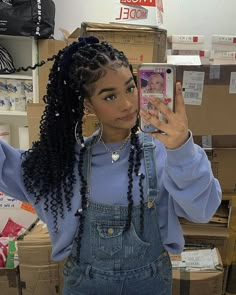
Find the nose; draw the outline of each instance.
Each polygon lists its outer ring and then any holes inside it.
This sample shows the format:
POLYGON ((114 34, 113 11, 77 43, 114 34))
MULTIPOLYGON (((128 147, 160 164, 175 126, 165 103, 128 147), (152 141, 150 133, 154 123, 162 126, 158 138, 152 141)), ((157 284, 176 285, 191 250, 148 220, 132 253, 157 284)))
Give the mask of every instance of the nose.
POLYGON ((125 95, 124 95, 121 100, 121 102, 120 107, 123 112, 128 112, 132 109, 133 105, 133 103, 131 99, 125 95))

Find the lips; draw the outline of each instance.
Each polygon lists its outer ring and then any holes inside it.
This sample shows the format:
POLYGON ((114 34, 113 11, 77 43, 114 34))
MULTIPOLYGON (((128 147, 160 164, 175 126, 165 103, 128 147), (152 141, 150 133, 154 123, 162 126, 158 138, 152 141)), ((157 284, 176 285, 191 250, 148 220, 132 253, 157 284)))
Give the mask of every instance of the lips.
POLYGON ((136 119, 137 113, 138 112, 133 112, 133 113, 126 115, 128 116, 120 117, 119 120, 125 121, 129 121, 134 119, 135 117, 136 119))

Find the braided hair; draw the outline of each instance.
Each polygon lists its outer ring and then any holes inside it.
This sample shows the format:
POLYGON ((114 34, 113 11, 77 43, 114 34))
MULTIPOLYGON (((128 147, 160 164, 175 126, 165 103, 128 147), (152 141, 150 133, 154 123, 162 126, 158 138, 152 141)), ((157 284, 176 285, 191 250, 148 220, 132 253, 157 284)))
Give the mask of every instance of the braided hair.
MULTIPOLYGON (((86 148, 82 130, 84 111, 84 99, 92 96, 94 92, 93 83, 97 81, 106 74, 107 65, 112 64, 116 66, 130 67, 132 73, 132 68, 123 52, 117 50, 109 44, 105 42, 99 42, 97 38, 94 37, 80 38, 79 42, 75 42, 62 50, 52 57, 54 61, 49 77, 47 88, 47 93, 44 97, 45 109, 40 122, 40 139, 32 144, 32 148, 24 153, 24 159, 22 164, 24 184, 28 192, 35 197, 35 204, 43 200, 45 210, 50 212, 53 217, 54 230, 58 232, 58 216, 64 219, 65 210, 71 211, 71 200, 73 197, 73 187, 76 181, 75 173, 79 174, 80 182, 81 208, 78 212, 79 220, 79 229, 77 238, 77 260, 79 260, 81 243, 87 206, 87 181, 86 177, 83 173, 83 161, 86 148), (78 168, 75 167, 75 152, 76 140, 74 134, 75 126, 77 126, 77 132, 81 145, 78 168), (67 206, 64 210, 64 202, 67 206)), ((128 201, 128 213, 125 230, 129 229, 132 218, 133 199, 132 194, 134 174, 139 177, 140 205, 140 228, 143 232, 144 222, 144 212, 143 181, 144 175, 139 173, 142 151, 137 132, 138 130, 138 120, 135 125, 131 130, 131 141, 129 158, 127 199, 128 201)), ((43 62, 37 66, 42 66, 43 62)))

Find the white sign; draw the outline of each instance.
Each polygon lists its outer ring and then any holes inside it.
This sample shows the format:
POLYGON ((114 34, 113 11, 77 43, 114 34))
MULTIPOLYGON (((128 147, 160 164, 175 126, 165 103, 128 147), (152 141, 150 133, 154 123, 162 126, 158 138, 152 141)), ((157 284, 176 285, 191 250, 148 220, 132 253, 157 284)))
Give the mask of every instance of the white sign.
POLYGON ((163 12, 163 8, 162 1, 158 0, 114 0, 113 18, 112 22, 117 23, 129 24, 147 26, 158 27, 163 24, 163 18, 162 14, 163 12))
POLYGON ((185 104, 194 105, 201 105, 203 92, 204 82, 205 72, 189 71, 184 71, 183 78, 183 86, 182 84, 183 91, 183 95, 185 103, 185 104))
POLYGON ((19 201, 9 196, 5 195, 5 194, 0 192, 0 209, 11 209, 16 208, 16 209, 20 208, 20 207, 22 203, 22 202, 19 201))

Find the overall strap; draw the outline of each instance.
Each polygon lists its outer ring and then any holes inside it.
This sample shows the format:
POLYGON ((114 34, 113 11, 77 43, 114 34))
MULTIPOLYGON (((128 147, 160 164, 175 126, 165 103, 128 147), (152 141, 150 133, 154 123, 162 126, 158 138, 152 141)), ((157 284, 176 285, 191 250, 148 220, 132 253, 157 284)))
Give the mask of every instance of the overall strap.
POLYGON ((92 150, 90 146, 91 144, 92 146, 93 142, 97 135, 95 134, 85 139, 85 146, 87 147, 84 153, 83 160, 83 169, 82 169, 84 177, 86 178, 87 184, 87 194, 89 194, 90 190, 90 179, 91 161, 91 150, 92 150))
POLYGON ((150 135, 144 133, 140 136, 142 137, 143 149, 145 167, 146 175, 147 192, 148 202, 148 206, 152 207, 153 203, 157 198, 159 193, 158 187, 157 180, 156 166, 154 156, 154 150, 156 146, 153 139, 150 135))

